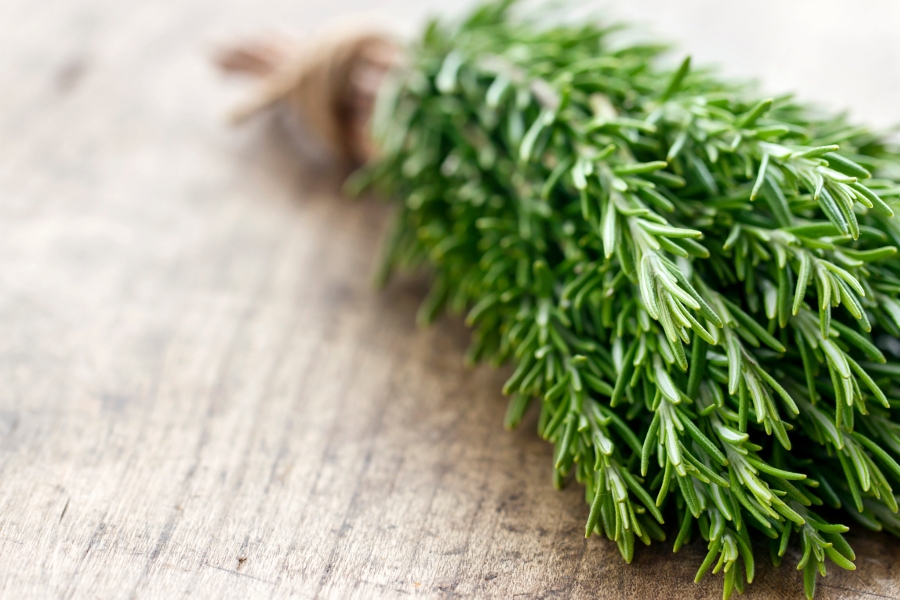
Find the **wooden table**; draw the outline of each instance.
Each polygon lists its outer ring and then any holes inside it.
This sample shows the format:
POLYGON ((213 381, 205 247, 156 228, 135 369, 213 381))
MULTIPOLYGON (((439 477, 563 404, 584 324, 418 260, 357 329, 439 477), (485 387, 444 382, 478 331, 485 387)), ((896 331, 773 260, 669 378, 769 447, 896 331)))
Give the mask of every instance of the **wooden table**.
MULTIPOLYGON (((690 583, 705 550, 695 543, 673 558, 669 546, 639 549, 633 565, 625 567, 612 543, 582 537, 587 508, 578 485, 557 493, 550 483, 551 448, 536 437, 534 416, 514 434, 501 429, 506 400, 498 393, 507 372, 461 365, 467 334, 458 319, 447 318, 425 332, 414 327, 414 311, 424 292, 423 278, 406 277, 377 292, 368 279, 387 208, 376 202, 340 200, 333 179, 299 168, 286 143, 261 123, 236 132, 223 126, 221 115, 240 90, 221 81, 208 67, 202 50, 213 34, 287 22, 308 29, 357 3, 175 1, 127 4, 98 0, 5 0, 0 17, 0 531, 0 598, 390 598, 404 596, 478 598, 718 598, 720 579, 690 583)), ((900 598, 897 543, 883 535, 856 535, 857 572, 837 572, 820 583, 820 598, 900 598)), ((789 566, 775 570, 762 561, 750 597, 799 597, 802 578, 789 566)), ((422 5, 382 1, 375 6, 405 20, 423 13, 422 5)), ((878 32, 899 50, 892 28, 875 19, 868 31, 852 33, 859 40, 878 32)), ((672 10, 660 1, 647 3, 647 15, 672 10)), ((715 41, 693 41, 695 49, 712 52, 715 41)))

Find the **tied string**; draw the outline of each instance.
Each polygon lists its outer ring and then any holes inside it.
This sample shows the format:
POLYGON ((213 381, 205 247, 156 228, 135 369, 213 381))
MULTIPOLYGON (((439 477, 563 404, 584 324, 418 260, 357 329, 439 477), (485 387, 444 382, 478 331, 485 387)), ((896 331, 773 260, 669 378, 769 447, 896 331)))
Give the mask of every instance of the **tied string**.
POLYGON ((369 32, 337 31, 301 42, 273 35, 266 38, 241 42, 222 48, 213 59, 224 72, 249 75, 259 80, 256 90, 250 98, 231 111, 230 120, 237 124, 271 108, 280 107, 302 122, 303 128, 317 138, 336 159, 351 166, 361 165, 375 154, 369 131, 369 124, 379 86, 388 70, 400 61, 400 53, 397 45, 385 36, 369 32))

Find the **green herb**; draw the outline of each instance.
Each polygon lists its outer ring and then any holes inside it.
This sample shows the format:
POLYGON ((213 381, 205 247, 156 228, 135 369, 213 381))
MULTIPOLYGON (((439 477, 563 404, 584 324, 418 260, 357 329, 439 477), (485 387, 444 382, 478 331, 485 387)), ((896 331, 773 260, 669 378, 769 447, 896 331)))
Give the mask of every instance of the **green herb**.
POLYGON ((382 89, 375 127, 382 157, 355 177, 387 196, 402 199, 382 272, 424 264, 434 271, 434 285, 418 316, 424 324, 444 309, 465 314, 475 333, 468 358, 515 366, 503 392, 513 395, 505 424, 516 426, 531 402, 540 404, 539 433, 555 445, 554 477, 559 486, 572 477, 583 484, 590 511, 585 534, 605 534, 630 562, 636 545, 675 536, 676 551, 692 537, 702 537, 710 551, 696 574, 724 573, 724 598, 754 579, 751 528, 771 539, 771 557, 778 564, 792 543, 802 549, 799 564, 809 598, 828 561, 852 570, 854 555, 834 520, 848 518, 864 527, 900 534, 894 485, 900 480, 899 365, 896 339, 900 333, 900 222, 891 208, 900 191, 900 154, 881 137, 838 117, 821 116, 788 96, 762 100, 685 60, 675 70, 662 67, 658 45, 615 45, 615 28, 588 24, 539 26, 540 11, 530 19, 512 17, 509 3, 483 5, 456 28, 433 23, 409 54, 412 61, 382 89))

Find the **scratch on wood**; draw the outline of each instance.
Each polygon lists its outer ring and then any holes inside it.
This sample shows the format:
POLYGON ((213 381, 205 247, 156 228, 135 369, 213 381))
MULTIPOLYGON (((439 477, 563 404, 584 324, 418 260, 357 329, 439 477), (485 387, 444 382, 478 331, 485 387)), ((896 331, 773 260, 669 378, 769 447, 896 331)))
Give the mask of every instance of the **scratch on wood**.
POLYGON ((233 575, 237 577, 245 578, 249 579, 270 585, 274 585, 275 582, 270 581, 253 576, 246 573, 242 573, 234 570, 228 569, 207 563, 204 563, 204 566, 212 569, 233 575))
POLYGON ((61 523, 63 518, 65 515, 69 505, 71 498, 67 498, 66 502, 63 509, 62 510, 59 518, 58 523, 61 523))
POLYGON ((817 587, 823 587, 831 589, 836 589, 853 593, 861 596, 865 596, 877 598, 882 598, 890 600, 898 600, 898 596, 891 596, 845 587, 830 584, 820 580, 817 585, 817 587))

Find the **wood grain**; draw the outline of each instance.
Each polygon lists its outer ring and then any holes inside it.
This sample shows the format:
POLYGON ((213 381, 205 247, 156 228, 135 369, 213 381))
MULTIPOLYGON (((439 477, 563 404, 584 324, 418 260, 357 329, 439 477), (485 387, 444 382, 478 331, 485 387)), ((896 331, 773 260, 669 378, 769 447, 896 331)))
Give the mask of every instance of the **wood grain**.
MULTIPOLYGON (((577 485, 557 493, 550 483, 551 449, 535 435, 534 414, 517 433, 502 431, 504 371, 461 366, 468 334, 455 318, 422 332, 414 326, 414 311, 424 292, 422 277, 403 278, 379 293, 368 277, 387 208, 374 201, 341 201, 323 173, 300 169, 286 145, 267 125, 229 132, 218 118, 239 90, 220 81, 205 64, 202 43, 212 32, 292 18, 304 27, 342 9, 309 4, 181 1, 122 5, 103 0, 6 1, 0 21, 0 399, 0 595, 4 598, 512 598, 718 598, 719 579, 690 583, 704 548, 695 543, 674 558, 664 545, 638 551, 633 565, 624 566, 612 544, 582 537, 587 510, 577 485)), ((820 598, 900 598, 897 543, 884 536, 856 536, 859 570, 834 573, 820 584, 820 598)), ((773 569, 762 562, 750 598, 799 598, 802 580, 792 568, 773 569)))

